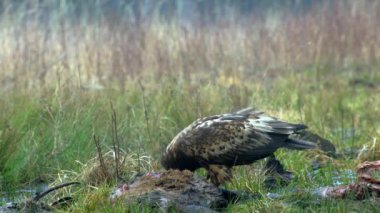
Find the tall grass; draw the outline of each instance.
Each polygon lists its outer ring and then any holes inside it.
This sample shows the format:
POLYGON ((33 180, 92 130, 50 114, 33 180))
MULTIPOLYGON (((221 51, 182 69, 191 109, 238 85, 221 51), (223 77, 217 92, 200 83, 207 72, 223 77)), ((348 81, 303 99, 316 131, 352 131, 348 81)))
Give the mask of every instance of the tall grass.
MULTIPOLYGON (((73 9, 63 2, 49 11, 42 9, 52 4, 48 1, 36 2, 11 10, 2 12, 0 36, 2 45, 0 70, 0 79, 4 88, 34 88, 46 84, 55 85, 58 80, 63 84, 73 86, 103 85, 109 87, 116 81, 121 88, 125 89, 125 85, 128 79, 144 75, 159 77, 166 75, 190 77, 196 74, 197 78, 214 79, 221 74, 240 76, 276 76, 296 70, 302 70, 311 66, 328 66, 343 68, 373 64, 380 60, 380 40, 379 36, 380 4, 375 1, 347 1, 340 0, 322 2, 300 15, 284 9, 265 14, 261 13, 243 16, 236 15, 210 26, 184 25, 174 19, 169 22, 161 21, 154 12, 137 23, 123 17, 101 13, 97 17, 92 19, 84 15, 72 18, 73 9)), ((101 5, 94 3, 95 11, 102 11, 101 5)))
MULTIPOLYGON (((0 190, 16 187, 33 182, 53 180, 60 171, 80 172, 83 163, 96 155, 96 148, 91 138, 95 134, 99 136, 102 149, 112 149, 111 101, 117 116, 117 127, 121 148, 131 152, 152 155, 152 169, 161 170, 158 159, 162 150, 175 134, 198 117, 226 112, 249 106, 255 106, 273 115, 289 121, 306 123, 311 130, 333 141, 341 154, 354 151, 380 137, 380 98, 379 93, 380 71, 380 27, 380 4, 376 1, 338 1, 324 1, 303 13, 294 13, 283 8, 267 13, 256 13, 242 17, 234 15, 212 25, 184 25, 175 19, 163 22, 158 11, 153 9, 152 15, 135 22, 127 18, 101 13, 102 9, 98 3, 91 6, 102 15, 91 21, 88 16, 69 17, 74 10, 62 0, 55 9, 50 11, 48 19, 40 19, 45 13, 42 9, 51 1, 32 1, 18 8, 5 10, 1 13, 0 26, 0 92, 0 190)), ((357 160, 349 154, 318 173, 314 178, 310 178, 310 156, 303 152, 278 151, 277 155, 298 178, 289 188, 277 190, 285 194, 295 188, 313 188, 333 183, 333 175, 343 169, 354 169, 357 160)), ((230 211, 253 209, 264 211, 302 210, 308 197, 299 195, 297 200, 291 197, 285 201, 263 199, 253 202, 232 206, 230 211)), ((226 187, 263 193, 269 192, 262 186, 263 175, 254 167, 247 166, 235 170, 235 180, 226 187)), ((324 201, 318 204, 312 203, 309 211, 344 211, 348 208, 361 209, 365 204, 324 201)), ((74 207, 79 211, 94 210, 97 202, 88 198, 96 195, 83 195, 82 204, 74 207)), ((369 204, 365 209, 370 210, 374 204, 369 204)))

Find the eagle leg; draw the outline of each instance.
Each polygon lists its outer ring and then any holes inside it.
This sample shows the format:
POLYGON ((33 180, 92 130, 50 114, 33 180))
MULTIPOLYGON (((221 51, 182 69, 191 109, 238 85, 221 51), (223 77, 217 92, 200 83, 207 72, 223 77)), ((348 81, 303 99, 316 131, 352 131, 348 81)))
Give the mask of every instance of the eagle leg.
POLYGON ((282 164, 278 161, 274 155, 272 155, 268 157, 267 162, 265 166, 266 172, 265 170, 265 175, 267 176, 265 180, 265 184, 268 188, 272 188, 279 184, 282 185, 288 185, 291 181, 293 177, 292 173, 288 171, 285 170, 282 164))
POLYGON ((212 165, 208 165, 207 172, 208 170, 207 177, 207 178, 211 179, 211 181, 214 185, 219 186, 219 185, 231 180, 232 178, 232 172, 230 167, 222 166, 224 165, 210 164, 212 165))

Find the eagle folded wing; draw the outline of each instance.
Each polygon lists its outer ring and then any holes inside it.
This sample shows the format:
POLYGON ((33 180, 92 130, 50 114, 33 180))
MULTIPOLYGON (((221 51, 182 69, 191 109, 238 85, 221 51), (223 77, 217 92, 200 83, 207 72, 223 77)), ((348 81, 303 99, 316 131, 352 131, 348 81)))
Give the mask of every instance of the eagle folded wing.
MULTIPOLYGON (((227 115, 209 122, 207 125, 200 125, 196 127, 185 136, 189 143, 183 144, 183 150, 193 150, 190 152, 186 152, 197 157, 202 157, 201 162, 202 161, 208 164, 219 164, 231 166, 250 163, 256 160, 267 156, 273 153, 280 145, 275 142, 272 136, 267 133, 283 132, 283 129, 278 130, 263 123, 259 125, 253 124, 246 117, 239 119, 236 118, 239 116, 227 115)), ((287 137, 287 135, 274 135, 283 142, 287 137)))

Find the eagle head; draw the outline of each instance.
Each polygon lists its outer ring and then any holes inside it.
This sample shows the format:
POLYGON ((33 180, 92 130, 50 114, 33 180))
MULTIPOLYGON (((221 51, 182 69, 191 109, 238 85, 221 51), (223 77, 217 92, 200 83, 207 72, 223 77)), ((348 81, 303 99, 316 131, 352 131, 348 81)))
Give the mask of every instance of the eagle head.
POLYGON ((170 162, 173 162, 174 159, 173 158, 166 150, 161 156, 161 164, 164 168, 168 170, 169 169, 173 167, 172 163, 170 162))

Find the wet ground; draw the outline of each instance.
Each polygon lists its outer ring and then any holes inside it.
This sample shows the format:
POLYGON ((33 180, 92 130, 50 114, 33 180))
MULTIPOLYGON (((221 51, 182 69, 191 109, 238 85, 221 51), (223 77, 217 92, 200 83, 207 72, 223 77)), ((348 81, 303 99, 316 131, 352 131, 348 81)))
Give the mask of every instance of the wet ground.
POLYGON ((37 184, 30 185, 28 186, 14 191, 4 192, 0 192, 0 204, 2 204, 12 202, 19 202, 25 200, 25 198, 30 198, 34 196, 38 193, 40 193, 48 189, 48 184, 46 183, 39 183, 37 184))

